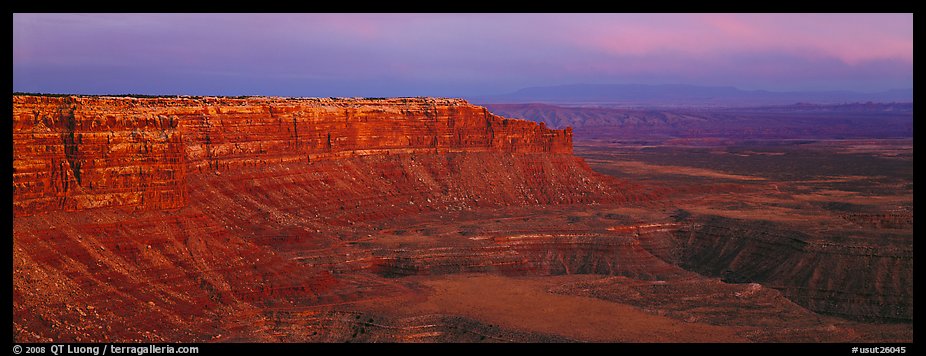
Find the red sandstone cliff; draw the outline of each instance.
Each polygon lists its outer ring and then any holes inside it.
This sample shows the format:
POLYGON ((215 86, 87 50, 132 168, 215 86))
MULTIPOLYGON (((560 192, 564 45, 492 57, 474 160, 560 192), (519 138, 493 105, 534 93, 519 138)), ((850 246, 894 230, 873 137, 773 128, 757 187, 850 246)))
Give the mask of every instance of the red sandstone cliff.
POLYGON ((368 99, 202 98, 55 97, 13 95, 14 185, 14 212, 19 216, 54 210, 78 210, 87 208, 113 206, 148 209, 178 208, 186 204, 188 176, 196 174, 213 174, 276 163, 308 162, 374 154, 488 152, 572 154, 572 130, 554 130, 527 121, 506 119, 459 99, 406 98, 374 100, 368 99))
MULTIPOLYGON (((19 341, 158 340, 216 340, 223 335, 242 335, 243 340, 279 340, 263 330, 265 312, 329 305, 403 292, 404 287, 381 281, 369 272, 390 261, 353 246, 399 218, 441 219, 445 216, 495 208, 626 200, 622 183, 592 171, 572 153, 571 130, 551 130, 531 122, 501 118, 459 99, 427 99, 345 100, 260 98, 236 99, 69 97, 14 96, 14 337, 19 341), (302 263, 292 251, 306 250, 362 259, 357 276, 334 275, 327 264, 302 263)), ((334 265, 356 266, 334 260, 334 265)))

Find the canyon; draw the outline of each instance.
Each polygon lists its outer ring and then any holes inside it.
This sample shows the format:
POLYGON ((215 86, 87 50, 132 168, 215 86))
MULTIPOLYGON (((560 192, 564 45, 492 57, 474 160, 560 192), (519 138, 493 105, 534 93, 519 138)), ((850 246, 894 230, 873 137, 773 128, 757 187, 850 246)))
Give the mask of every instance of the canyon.
POLYGON ((912 163, 912 142, 827 142, 797 146, 693 148, 678 140, 659 149, 590 141, 574 143, 572 129, 551 129, 545 124, 503 117, 460 99, 420 98, 125 97, 13 95, 13 329, 16 342, 904 342, 912 342, 912 163), (865 164, 877 174, 815 164, 819 152, 865 164), (778 159, 806 164, 806 176, 784 176, 785 170, 751 168, 778 159), (721 170, 704 162, 722 162, 721 170))

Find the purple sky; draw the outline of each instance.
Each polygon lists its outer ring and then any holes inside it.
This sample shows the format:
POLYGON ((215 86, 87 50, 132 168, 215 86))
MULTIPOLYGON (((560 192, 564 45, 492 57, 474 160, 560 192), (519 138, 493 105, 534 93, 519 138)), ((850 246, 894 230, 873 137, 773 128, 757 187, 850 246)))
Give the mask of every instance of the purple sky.
POLYGON ((13 59, 14 91, 99 94, 133 93, 156 94, 323 96, 462 96, 506 93, 525 87, 583 83, 689 84, 735 86, 743 89, 875 91, 913 87, 913 14, 373 14, 13 14, 13 59))

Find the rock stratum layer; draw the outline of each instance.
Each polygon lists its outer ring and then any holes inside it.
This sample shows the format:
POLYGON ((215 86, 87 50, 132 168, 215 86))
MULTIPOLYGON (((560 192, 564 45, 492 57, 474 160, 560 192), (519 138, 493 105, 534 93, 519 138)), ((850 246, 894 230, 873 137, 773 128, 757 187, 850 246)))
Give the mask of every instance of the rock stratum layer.
POLYGON ((492 114, 485 109, 457 99, 408 98, 392 99, 170 98, 91 97, 50 97, 13 95, 14 183, 14 210, 17 215, 32 214, 53 210, 69 210, 113 206, 147 209, 181 208, 187 201, 189 174, 212 174, 271 164, 300 163, 376 154, 487 152, 567 154, 572 153, 571 130, 553 130, 526 121, 506 119, 492 114))

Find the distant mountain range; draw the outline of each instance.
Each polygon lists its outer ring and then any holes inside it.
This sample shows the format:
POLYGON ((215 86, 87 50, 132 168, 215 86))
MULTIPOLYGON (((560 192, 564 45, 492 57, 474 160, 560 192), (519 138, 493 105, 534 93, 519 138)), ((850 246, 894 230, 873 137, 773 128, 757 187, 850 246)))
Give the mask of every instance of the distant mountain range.
POLYGON ((913 102, 913 89, 899 89, 869 93, 850 91, 802 91, 780 92, 760 90, 744 90, 733 87, 723 87, 688 85, 601 84, 575 84, 554 86, 524 88, 513 93, 467 98, 471 102, 478 104, 517 103, 536 103, 609 106, 613 105, 662 106, 736 106, 785 105, 800 103, 825 104, 836 104, 854 102, 913 102))

